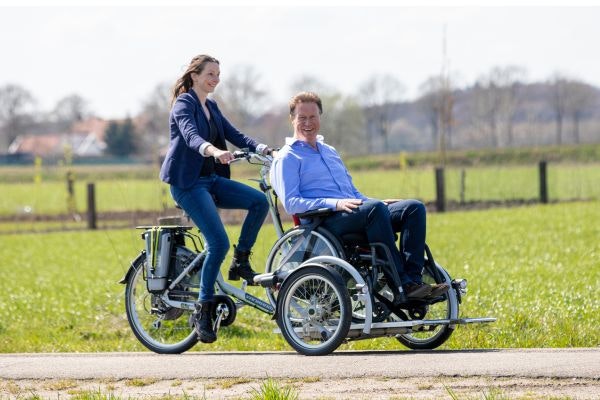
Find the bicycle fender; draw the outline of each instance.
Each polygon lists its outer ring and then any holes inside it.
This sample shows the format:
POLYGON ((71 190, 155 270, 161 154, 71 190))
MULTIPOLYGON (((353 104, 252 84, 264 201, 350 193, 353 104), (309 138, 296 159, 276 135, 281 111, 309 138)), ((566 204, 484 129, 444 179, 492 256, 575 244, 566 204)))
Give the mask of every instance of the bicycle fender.
POLYGON ((134 271, 134 267, 143 256, 144 258, 146 253, 145 250, 142 250, 138 256, 131 262, 130 266, 125 274, 122 278, 122 279, 117 282, 121 284, 126 284, 129 277, 133 272, 134 271))

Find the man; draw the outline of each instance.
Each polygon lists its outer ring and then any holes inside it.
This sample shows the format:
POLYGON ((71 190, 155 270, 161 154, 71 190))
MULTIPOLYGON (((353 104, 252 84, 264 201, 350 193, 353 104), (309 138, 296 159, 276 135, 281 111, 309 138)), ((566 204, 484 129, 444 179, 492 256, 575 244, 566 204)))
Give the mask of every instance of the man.
MULTIPOLYGON (((447 284, 429 285, 422 283, 422 271, 424 263, 425 225, 426 221, 425 206, 416 200, 386 200, 382 201, 366 197, 354 186, 350 175, 336 150, 323 142, 323 137, 319 134, 322 103, 318 95, 310 92, 302 92, 293 97, 290 102, 290 118, 294 133, 293 138, 286 138, 286 144, 278 153, 271 170, 271 184, 281 199, 287 213, 296 214, 320 208, 327 208, 338 211, 325 219, 322 225, 336 235, 364 232, 371 243, 380 242, 388 247, 397 273, 395 294, 398 302, 407 298, 424 298, 430 296, 439 296, 449 289, 447 284), (401 232, 401 254, 396 246, 394 232, 401 232)), ((388 274, 388 279, 394 279, 395 273, 388 274)))

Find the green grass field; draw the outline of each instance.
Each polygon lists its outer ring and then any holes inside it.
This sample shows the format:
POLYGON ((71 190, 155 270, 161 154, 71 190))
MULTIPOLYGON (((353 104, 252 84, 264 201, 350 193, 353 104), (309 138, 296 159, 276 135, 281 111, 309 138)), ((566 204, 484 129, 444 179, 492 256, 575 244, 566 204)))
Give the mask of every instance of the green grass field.
MULTIPOLYGON (((495 316, 499 321, 488 325, 459 327, 443 348, 457 349, 513 347, 547 347, 600 346, 600 223, 600 201, 591 201, 428 215, 428 242, 437 259, 453 276, 469 279, 469 291, 461 307, 461 316, 495 316)), ((129 351, 144 350, 131 333, 125 315, 123 301, 124 286, 116 284, 143 245, 139 230, 82 231, 45 234, 17 234, 0 236, 1 255, 0 274, 5 282, 0 299, 0 352, 129 351)), ((222 330, 218 341, 211 345, 197 345, 193 350, 292 350, 279 335, 272 332, 277 324, 259 311, 246 307, 241 309, 235 324, 222 330)), ((253 260, 259 271, 275 238, 272 227, 265 225, 254 251, 253 260)), ((403 347, 394 339, 383 338, 344 344, 339 349, 399 349, 403 347)), ((230 237, 237 237, 238 227, 230 227, 230 237)), ((254 294, 262 294, 261 289, 253 288, 254 294)))

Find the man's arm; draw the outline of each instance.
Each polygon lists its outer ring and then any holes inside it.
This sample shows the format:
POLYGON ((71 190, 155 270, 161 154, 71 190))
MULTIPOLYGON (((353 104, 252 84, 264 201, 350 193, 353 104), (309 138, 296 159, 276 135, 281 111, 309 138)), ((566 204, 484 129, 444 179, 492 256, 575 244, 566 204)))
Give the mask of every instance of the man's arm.
POLYGON ((288 214, 296 214, 319 208, 327 208, 335 210, 337 205, 338 199, 315 198, 303 198, 300 192, 300 159, 286 152, 282 151, 279 157, 275 159, 271 168, 271 185, 282 200, 284 208, 288 214))

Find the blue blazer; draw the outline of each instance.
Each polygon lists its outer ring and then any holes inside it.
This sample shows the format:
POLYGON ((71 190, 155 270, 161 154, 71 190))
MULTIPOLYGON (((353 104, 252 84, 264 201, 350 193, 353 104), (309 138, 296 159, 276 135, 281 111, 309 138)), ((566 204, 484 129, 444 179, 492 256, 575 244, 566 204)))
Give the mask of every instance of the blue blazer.
MULTIPOLYGON (((199 176, 205 157, 200 154, 199 149, 202 144, 208 141, 210 129, 208 120, 202 109, 199 99, 194 91, 190 89, 187 93, 179 95, 172 108, 170 115, 170 145, 160 171, 160 179, 168 184, 184 189, 192 186, 199 176)), ((254 152, 258 144, 255 140, 239 132, 222 114, 214 100, 208 98, 206 104, 216 125, 219 136, 218 142, 223 143, 227 141, 240 148, 248 148, 254 152)), ((217 164, 216 172, 222 176, 229 177, 229 167, 217 164)))

